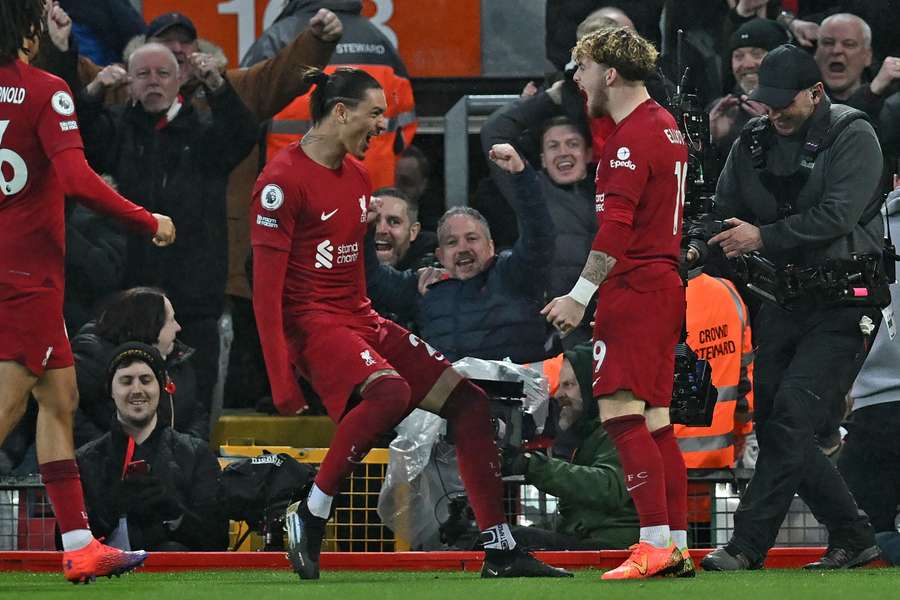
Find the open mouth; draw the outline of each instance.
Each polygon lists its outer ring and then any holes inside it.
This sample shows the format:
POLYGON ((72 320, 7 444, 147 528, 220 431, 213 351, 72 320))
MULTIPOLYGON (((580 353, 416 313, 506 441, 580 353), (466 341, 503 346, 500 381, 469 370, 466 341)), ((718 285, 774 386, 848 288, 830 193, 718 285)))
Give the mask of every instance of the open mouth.
POLYGON ((830 73, 841 74, 846 72, 847 68, 846 64, 841 62, 831 62, 827 64, 827 69, 830 73))
POLYGON ((475 262, 473 257, 468 256, 457 259, 455 263, 457 267, 462 268, 466 268, 472 266, 475 262))
POLYGON ((380 240, 375 240, 375 247, 377 252, 390 252, 393 248, 392 244, 388 241, 380 240))
POLYGON ((563 157, 565 158, 558 159, 555 163, 556 169, 562 173, 566 173, 574 169, 575 165, 575 161, 569 157, 563 157))

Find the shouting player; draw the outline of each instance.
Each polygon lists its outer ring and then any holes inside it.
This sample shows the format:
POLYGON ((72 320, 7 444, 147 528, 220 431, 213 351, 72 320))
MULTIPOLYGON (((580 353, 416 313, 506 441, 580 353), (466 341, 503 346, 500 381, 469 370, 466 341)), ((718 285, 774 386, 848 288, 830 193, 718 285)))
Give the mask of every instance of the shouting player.
POLYGON ((580 38, 572 53, 578 68, 574 79, 586 94, 590 117, 609 115, 617 125, 607 140, 597 170, 595 207, 599 227, 581 277, 568 295, 555 298, 541 311, 565 335, 580 323, 590 298, 599 289, 593 336, 595 363, 593 393, 598 400, 602 424, 614 441, 622 461, 627 486, 640 517, 640 539, 623 565, 604 574, 602 579, 635 579, 661 574, 694 575, 693 565, 687 552, 686 469, 669 420, 674 368, 674 351, 685 315, 684 292, 678 268, 688 150, 672 116, 649 97, 643 81, 653 73, 658 52, 630 28, 605 28, 580 38))
POLYGON ((314 69, 305 75, 316 87, 311 97, 313 127, 301 140, 282 151, 266 166, 255 186, 251 216, 254 308, 275 404, 282 413, 295 414, 305 409, 305 402, 292 372, 293 363, 309 381, 338 427, 306 500, 293 505, 287 510, 288 556, 301 579, 318 579, 320 547, 333 500, 345 479, 378 439, 418 406, 446 418, 454 433, 461 474, 482 533, 486 555, 481 577, 572 576, 568 572, 548 566, 517 547, 504 516, 498 452, 484 392, 458 374, 440 353, 416 336, 375 313, 366 294, 363 249, 368 222, 376 216, 371 203, 371 182, 361 162, 372 137, 386 130, 386 99, 380 83, 360 69, 341 69, 330 76, 314 69))
POLYGON ((74 583, 128 571, 143 563, 146 552, 124 552, 101 544, 90 534, 73 444, 73 417, 78 401, 73 359, 63 320, 64 268, 64 196, 74 196, 91 209, 118 218, 162 247, 175 241, 175 227, 168 217, 152 214, 122 198, 96 175, 86 163, 71 92, 62 80, 27 64, 34 54, 48 4, 44 0, 3 0, 0 4, 0 443, 23 415, 30 393, 39 402, 36 443, 40 472, 62 534, 64 575, 74 583))

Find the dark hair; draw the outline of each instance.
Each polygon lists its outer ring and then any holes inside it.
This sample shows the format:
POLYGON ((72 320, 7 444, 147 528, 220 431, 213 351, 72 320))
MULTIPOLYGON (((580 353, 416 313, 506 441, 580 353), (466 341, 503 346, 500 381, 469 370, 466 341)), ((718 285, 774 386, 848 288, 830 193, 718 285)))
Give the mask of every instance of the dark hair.
POLYGON ((488 239, 492 239, 489 223, 482 214, 477 209, 467 206, 454 206, 449 209, 442 215, 437 224, 438 245, 440 246, 443 242, 441 234, 445 227, 447 220, 452 217, 459 215, 470 217, 483 226, 488 239))
POLYGON ((117 370, 127 367, 137 362, 142 362, 148 365, 154 374, 159 385, 160 399, 169 393, 168 386, 169 379, 164 361, 159 352, 154 346, 137 342, 129 342, 120 345, 114 350, 107 368, 107 394, 111 397, 112 383, 117 370))
POLYGON ((423 178, 428 178, 430 174, 430 163, 424 152, 418 147, 414 145, 409 145, 401 152, 400 157, 403 158, 412 158, 416 160, 419 166, 423 178))
POLYGON ((368 89, 382 89, 382 85, 368 73, 360 69, 340 68, 330 75, 317 68, 306 68, 302 74, 302 80, 309 85, 316 85, 310 99, 310 108, 313 124, 318 125, 330 112, 337 103, 343 103, 348 106, 354 107, 365 98, 368 89))
POLYGON ((96 330, 97 335, 117 345, 129 342, 140 342, 151 346, 158 343, 160 332, 166 320, 165 305, 165 294, 161 289, 150 287, 136 287, 121 292, 108 304, 98 320, 96 330))
POLYGON ((417 202, 410 197, 407 193, 396 187, 387 186, 377 189, 372 193, 372 197, 379 197, 386 196, 398 198, 406 204, 407 208, 407 212, 411 223, 417 222, 418 218, 418 213, 419 207, 417 202))
POLYGON ((16 59, 20 51, 26 51, 24 40, 32 38, 43 31, 45 10, 43 0, 1 0, 0 5, 0 65, 16 59))
MULTIPOLYGON (((561 126, 567 126, 572 128, 583 138, 584 138, 584 134, 577 124, 572 119, 565 115, 557 115, 546 120, 541 124, 540 137, 540 143, 543 144, 543 139, 545 135, 551 128, 561 126)), ((585 145, 589 145, 589 140, 584 139, 585 145)))

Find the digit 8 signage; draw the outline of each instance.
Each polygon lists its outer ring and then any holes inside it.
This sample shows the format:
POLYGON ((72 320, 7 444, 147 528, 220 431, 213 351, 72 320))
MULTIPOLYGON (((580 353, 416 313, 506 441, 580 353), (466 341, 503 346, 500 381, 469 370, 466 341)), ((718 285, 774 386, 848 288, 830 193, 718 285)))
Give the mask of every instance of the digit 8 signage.
MULTIPOLYGON (((481 0, 430 0, 426 4, 420 0, 363 0, 363 14, 371 20, 398 48, 411 77, 476 77, 481 75, 480 18, 481 0)), ((200 37, 210 41, 223 49, 231 67, 237 66, 241 58, 264 29, 273 23, 284 4, 284 0, 194 0, 189 3, 179 0, 143 0, 144 18, 148 23, 158 15, 168 12, 181 12, 193 21, 200 37)))

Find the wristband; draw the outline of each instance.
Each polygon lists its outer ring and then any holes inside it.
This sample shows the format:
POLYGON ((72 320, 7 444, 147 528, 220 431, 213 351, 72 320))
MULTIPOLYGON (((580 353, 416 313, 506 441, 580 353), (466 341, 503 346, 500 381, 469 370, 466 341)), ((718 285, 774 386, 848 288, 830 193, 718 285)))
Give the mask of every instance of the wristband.
POLYGON ((599 286, 595 284, 583 277, 579 277, 579 278, 575 285, 567 295, 583 306, 587 306, 599 286))

